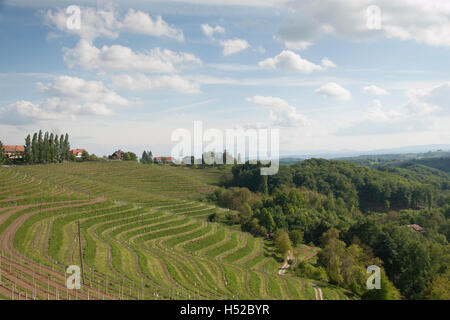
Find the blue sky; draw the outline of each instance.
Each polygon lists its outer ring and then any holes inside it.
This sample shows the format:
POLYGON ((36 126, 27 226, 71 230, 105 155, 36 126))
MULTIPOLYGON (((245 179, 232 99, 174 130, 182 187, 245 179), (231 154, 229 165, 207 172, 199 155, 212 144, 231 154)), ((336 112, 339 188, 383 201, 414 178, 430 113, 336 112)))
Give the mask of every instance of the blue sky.
POLYGON ((33 1, 15 0, 0 3, 0 140, 8 144, 22 144, 26 134, 42 129, 58 133, 69 132, 73 147, 81 147, 100 155, 109 154, 118 148, 140 152, 150 149, 155 154, 168 154, 174 143, 170 141, 171 133, 178 128, 192 129, 194 120, 202 120, 206 128, 271 127, 280 129, 280 149, 283 154, 294 154, 304 150, 366 150, 426 144, 442 144, 450 142, 450 70, 450 4, 444 0, 426 2, 417 0, 393 1, 308 0, 174 1, 33 1), (81 10, 80 29, 68 29, 66 7, 76 4, 81 10), (376 4, 380 10, 380 25, 376 29, 367 26, 367 7, 376 4))

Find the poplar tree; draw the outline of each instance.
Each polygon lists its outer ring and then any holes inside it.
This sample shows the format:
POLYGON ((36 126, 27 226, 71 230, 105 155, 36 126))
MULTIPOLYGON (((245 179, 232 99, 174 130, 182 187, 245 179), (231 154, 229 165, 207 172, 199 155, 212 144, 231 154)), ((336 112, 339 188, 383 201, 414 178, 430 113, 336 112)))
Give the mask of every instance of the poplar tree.
POLYGON ((4 150, 3 144, 0 140, 0 164, 4 164, 6 161, 6 156, 4 150))
POLYGON ((42 130, 39 130, 38 136, 37 147, 38 158, 37 161, 38 163, 42 163, 43 161, 43 141, 42 130))
POLYGON ((25 140, 25 148, 24 159, 25 163, 31 163, 32 161, 33 156, 32 152, 31 143, 31 137, 29 133, 25 140))
POLYGON ((32 150, 32 157, 31 162, 34 163, 38 162, 39 160, 39 153, 38 142, 37 133, 35 133, 34 132, 31 146, 32 150))

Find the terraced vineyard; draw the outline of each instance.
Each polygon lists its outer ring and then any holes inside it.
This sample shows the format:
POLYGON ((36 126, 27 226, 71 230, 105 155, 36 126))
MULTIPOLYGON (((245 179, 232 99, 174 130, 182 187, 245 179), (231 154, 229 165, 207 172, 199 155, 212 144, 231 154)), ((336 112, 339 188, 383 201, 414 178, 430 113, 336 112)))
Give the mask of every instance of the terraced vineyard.
MULTIPOLYGON (((217 170, 199 170, 166 166, 149 166, 125 163, 109 162, 105 163, 72 163, 0 168, 0 298, 9 299, 315 299, 314 291, 308 280, 287 275, 277 276, 278 262, 271 256, 271 252, 263 240, 206 220, 211 213, 224 214, 225 210, 198 201, 203 193, 211 191, 212 186, 222 173, 217 170), (81 290, 68 290, 65 284, 68 275, 64 272, 69 265, 80 265, 80 253, 77 232, 77 220, 81 226, 81 244, 84 261, 84 284, 81 290)), ((346 297, 340 289, 328 288, 324 291, 325 299, 341 299, 346 297)))

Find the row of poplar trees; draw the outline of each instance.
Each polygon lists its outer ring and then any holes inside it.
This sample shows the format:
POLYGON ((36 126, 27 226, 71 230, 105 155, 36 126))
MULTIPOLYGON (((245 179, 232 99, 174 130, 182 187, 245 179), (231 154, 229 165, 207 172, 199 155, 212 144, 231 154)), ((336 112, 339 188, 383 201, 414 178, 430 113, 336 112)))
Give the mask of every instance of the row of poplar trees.
POLYGON ((66 132, 65 136, 62 134, 59 136, 52 133, 45 132, 44 135, 41 129, 38 133, 34 133, 32 137, 28 135, 25 140, 25 146, 24 163, 45 163, 66 161, 70 159, 70 149, 69 136, 66 132))

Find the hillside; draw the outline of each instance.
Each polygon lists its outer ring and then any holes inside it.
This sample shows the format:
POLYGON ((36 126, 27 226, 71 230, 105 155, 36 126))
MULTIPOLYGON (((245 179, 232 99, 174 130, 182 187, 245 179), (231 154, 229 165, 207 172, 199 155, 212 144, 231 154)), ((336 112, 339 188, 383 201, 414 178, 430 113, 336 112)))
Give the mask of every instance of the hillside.
MULTIPOLYGON (((2 281, 0 285, 0 296, 4 298, 71 299, 315 299, 315 291, 308 280, 288 274, 278 275, 279 261, 275 260, 272 247, 266 242, 247 233, 234 230, 220 224, 208 222, 206 218, 212 213, 222 216, 228 211, 197 201, 216 184, 222 172, 216 169, 199 170, 167 166, 150 166, 117 162, 70 163, 0 168, 0 240, 2 281), (65 268, 70 265, 79 265, 80 258, 76 224, 80 220, 85 280, 86 285, 80 292, 65 289, 65 268)), ((321 283, 325 299, 346 299, 343 290, 321 283)))

